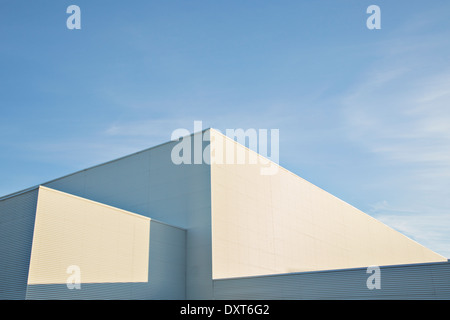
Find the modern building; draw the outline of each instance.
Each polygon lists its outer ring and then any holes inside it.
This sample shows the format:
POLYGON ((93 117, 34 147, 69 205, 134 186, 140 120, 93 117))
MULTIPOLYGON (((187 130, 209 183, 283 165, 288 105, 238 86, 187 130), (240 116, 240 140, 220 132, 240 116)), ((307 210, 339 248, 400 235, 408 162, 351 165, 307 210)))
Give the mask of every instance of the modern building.
POLYGON ((171 141, 131 155, 74 173, 10 195, 0 198, 0 299, 314 299, 450 299, 450 264, 447 259, 229 138, 214 129, 208 129, 188 136, 179 141, 171 141), (182 150, 183 157, 201 152, 202 160, 182 163, 173 160, 182 140, 192 153, 182 150), (377 286, 370 286, 372 275, 377 286))

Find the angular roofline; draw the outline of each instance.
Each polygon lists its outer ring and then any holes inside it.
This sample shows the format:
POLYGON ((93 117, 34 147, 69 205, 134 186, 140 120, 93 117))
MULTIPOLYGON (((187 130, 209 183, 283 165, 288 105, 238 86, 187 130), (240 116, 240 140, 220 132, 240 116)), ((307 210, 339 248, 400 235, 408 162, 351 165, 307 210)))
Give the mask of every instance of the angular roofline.
MULTIPOLYGON (((232 139, 221 132, 220 130, 209 127, 200 131, 194 132, 179 138, 189 137, 196 134, 203 133, 209 130, 213 130, 224 137, 243 147, 250 152, 252 152, 272 163, 289 174, 301 179, 322 191, 330 195, 336 199, 353 208, 359 213, 382 224, 388 228, 399 233, 400 234, 420 246, 438 255, 443 259, 447 259, 446 257, 428 248, 410 237, 366 213, 322 188, 303 178, 266 157, 232 139)), ((51 183, 70 176, 98 167, 122 160, 153 149, 166 145, 177 140, 170 140, 168 141, 149 148, 105 162, 103 163, 86 168, 60 177, 11 194, 0 197, 0 201, 2 201, 13 197, 39 188, 39 186, 51 183)))
POLYGON ((227 136, 220 131, 214 128, 210 128, 227 139, 232 141, 240 146, 244 147, 248 152, 252 152, 277 166, 278 168, 295 177, 302 180, 316 188, 324 192, 333 197, 339 201, 355 209, 358 213, 363 215, 368 218, 373 220, 398 233, 404 237, 405 237, 411 241, 424 248, 431 251, 435 254, 440 256, 443 259, 448 259, 448 258, 439 253, 436 252, 427 247, 398 230, 397 230, 376 218, 361 210, 351 204, 320 187, 309 181, 303 178, 297 174, 264 156, 253 150, 241 144, 227 136))
MULTIPOLYGON (((267 277, 290 276, 295 275, 312 274, 319 273, 342 272, 351 271, 366 270, 369 266, 365 267, 344 268, 340 269, 328 269, 320 270, 304 271, 284 273, 264 274, 260 275, 248 276, 230 277, 224 278, 219 278, 213 279, 213 281, 232 280, 247 279, 267 277)), ((450 259, 447 259, 447 261, 425 262, 414 263, 406 264, 380 265, 380 269, 387 268, 400 268, 422 266, 442 264, 450 264, 450 259)))
MULTIPOLYGON (((158 148, 173 142, 177 140, 170 140, 168 141, 136 152, 105 162, 83 169, 73 172, 51 180, 41 183, 37 185, 8 194, 0 197, 0 201, 2 201, 10 198, 39 188, 39 186, 44 185, 63 179, 82 172, 90 170, 94 168, 109 164, 118 161, 123 160, 123 159, 137 155, 141 153, 149 151, 153 149, 158 148)), ((200 131, 194 132, 188 135, 179 138, 184 138, 190 136, 192 136, 199 133, 203 133, 212 128, 207 128, 200 131)))

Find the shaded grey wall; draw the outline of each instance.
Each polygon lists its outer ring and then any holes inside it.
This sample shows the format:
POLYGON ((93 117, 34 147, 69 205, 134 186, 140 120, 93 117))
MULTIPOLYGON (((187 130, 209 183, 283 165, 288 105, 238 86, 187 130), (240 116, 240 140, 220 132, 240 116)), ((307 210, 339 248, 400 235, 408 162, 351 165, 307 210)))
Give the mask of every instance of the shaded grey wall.
POLYGON ((68 289, 66 284, 50 284, 28 285, 26 295, 26 299, 32 300, 47 299, 105 300, 110 299, 120 300, 159 299, 174 300, 185 299, 186 244, 186 231, 182 229, 164 224, 151 219, 150 226, 150 244, 148 276, 148 282, 144 283, 81 283, 80 289, 68 289))
POLYGON ((372 274, 366 273, 367 268, 327 271, 321 271, 258 277, 214 280, 214 299, 269 299, 276 300, 287 299, 291 300, 316 299, 354 299, 358 300, 367 299, 394 299, 398 300, 415 299, 450 299, 450 262, 438 262, 434 263, 407 265, 389 266, 380 267, 380 280, 381 288, 369 290, 365 282, 372 274))
POLYGON ((38 192, 39 190, 35 189, 6 199, 0 200, 0 299, 6 299, 10 300, 17 299, 25 299, 27 281, 32 243, 38 192))

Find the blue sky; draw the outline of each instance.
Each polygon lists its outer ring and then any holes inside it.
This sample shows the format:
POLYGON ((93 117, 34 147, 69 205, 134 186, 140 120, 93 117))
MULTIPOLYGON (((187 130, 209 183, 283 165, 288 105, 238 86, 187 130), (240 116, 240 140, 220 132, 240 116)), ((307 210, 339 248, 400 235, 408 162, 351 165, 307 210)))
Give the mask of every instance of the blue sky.
POLYGON ((444 256, 450 256, 450 1, 380 1, 376 0, 280 1, 221 0, 215 1, 56 1, 0 0, 0 194, 4 195, 170 140, 171 132, 179 127, 193 130, 193 120, 202 120, 204 128, 214 127, 223 131, 228 128, 280 129, 279 164, 444 256), (66 28, 67 8, 72 3, 81 7, 81 30, 70 30, 66 28), (381 10, 381 30, 369 30, 366 26, 367 6, 377 4, 381 10))

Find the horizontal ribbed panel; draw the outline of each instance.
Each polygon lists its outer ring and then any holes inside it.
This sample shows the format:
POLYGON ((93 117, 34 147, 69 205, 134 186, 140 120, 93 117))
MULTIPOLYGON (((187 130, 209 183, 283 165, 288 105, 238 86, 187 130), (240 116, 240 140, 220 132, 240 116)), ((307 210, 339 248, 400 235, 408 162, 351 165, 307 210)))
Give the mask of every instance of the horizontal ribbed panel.
POLYGON ((214 281, 214 299, 288 299, 292 300, 301 299, 416 299, 450 299, 450 262, 380 267, 380 280, 381 288, 369 290, 366 283, 371 274, 366 273, 366 268, 317 272, 311 272, 281 275, 266 276, 218 280, 214 281))

